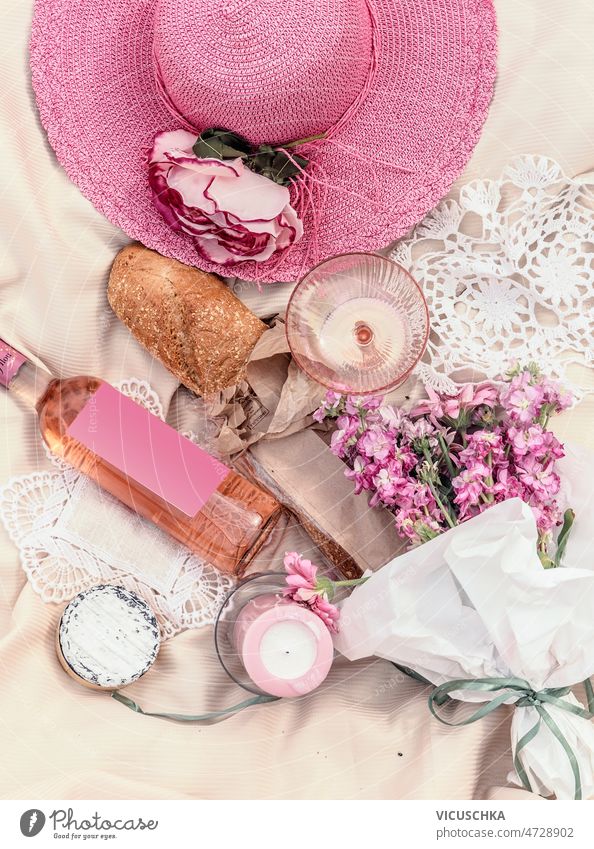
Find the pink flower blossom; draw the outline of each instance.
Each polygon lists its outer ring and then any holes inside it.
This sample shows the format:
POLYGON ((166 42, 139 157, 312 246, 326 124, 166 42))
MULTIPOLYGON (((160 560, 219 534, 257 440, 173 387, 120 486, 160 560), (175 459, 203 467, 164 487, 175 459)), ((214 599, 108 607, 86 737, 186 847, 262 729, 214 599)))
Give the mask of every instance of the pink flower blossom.
POLYGON ((460 508, 462 515, 465 515, 472 506, 478 505, 481 495, 486 492, 486 486, 485 479, 491 474, 491 470, 484 463, 476 462, 469 468, 462 469, 457 477, 452 479, 452 485, 456 493, 454 501, 460 508))
POLYGON ((539 383, 532 383, 533 377, 529 371, 524 371, 512 378, 508 388, 501 395, 501 402, 510 421, 517 425, 528 425, 537 420, 544 401, 544 389, 539 383))
POLYGON ((507 435, 513 451, 516 457, 522 457, 528 454, 539 454, 543 452, 545 443, 545 438, 543 429, 538 423, 525 428, 521 428, 513 426, 509 427, 507 431, 507 435))
POLYGON ((356 456, 352 464, 352 469, 348 467, 345 471, 345 476, 349 479, 355 481, 355 494, 359 494, 365 490, 371 490, 373 487, 373 478, 378 468, 377 464, 371 462, 366 458, 360 456, 356 456))
POLYGON ((470 466, 474 460, 483 461, 490 455, 492 462, 500 462, 504 457, 504 447, 501 432, 497 429, 493 430, 479 430, 472 433, 467 436, 467 446, 459 455, 460 461, 465 465, 470 466))
POLYGON ((300 240, 303 234, 303 224, 290 203, 289 189, 247 168, 241 158, 227 160, 198 158, 192 150, 197 136, 184 130, 157 133, 148 156, 149 168, 149 183, 155 207, 173 229, 191 236, 199 254, 211 262, 225 265, 251 260, 260 262, 269 259, 275 252, 286 248, 300 240))
POLYGON ((358 441, 357 445, 359 452, 374 460, 383 461, 387 459, 393 450, 394 442, 384 430, 377 426, 373 426, 368 429, 358 441))
POLYGON ((568 408, 572 405, 574 399, 572 393, 563 390, 559 383, 543 377, 539 381, 543 391, 544 403, 551 405, 555 412, 560 412, 568 408))
POLYGON ((429 538, 443 532, 444 529, 434 518, 427 516, 423 513, 412 509, 400 510, 395 514, 395 524, 397 532, 401 539, 406 540, 413 545, 417 545, 425 541, 429 538))
POLYGON ((353 416, 344 414, 338 417, 337 422, 337 430, 332 434, 330 447, 332 452, 340 457, 343 456, 347 449, 355 444, 357 440, 357 435, 360 425, 359 419, 353 416))
POLYGON ((379 500, 384 504, 388 506, 393 506, 397 503, 399 492, 401 495, 404 487, 406 487, 407 480, 403 475, 403 469, 401 464, 394 460, 389 460, 385 466, 382 466, 372 478, 371 483, 374 487, 379 500))
POLYGON ((420 402, 411 412, 412 417, 429 414, 434 419, 449 418, 453 420, 457 420, 462 410, 471 410, 479 406, 492 406, 498 401, 498 387, 488 382, 476 385, 470 384, 464 385, 456 395, 438 394, 431 387, 427 387, 428 399, 420 402))
POLYGON ((548 503, 542 504, 540 503, 535 505, 531 505, 537 524, 537 528, 541 534, 550 534, 554 527, 562 523, 562 515, 561 511, 556 503, 548 503))
POLYGON ((319 408, 312 414, 315 421, 320 422, 329 416, 337 416, 343 401, 343 396, 339 393, 329 390, 328 390, 319 408))
POLYGON ((380 406, 377 411, 379 419, 384 426, 388 428, 393 432, 398 431, 402 426, 405 420, 405 415, 401 409, 390 406, 380 406))
POLYGON ((329 602, 325 586, 320 585, 318 578, 318 567, 309 560, 302 557, 296 551, 285 553, 284 563, 287 574, 285 579, 287 584, 283 591, 283 595, 307 607, 322 619, 331 632, 338 633, 337 623, 339 618, 339 609, 329 602))
POLYGON ((413 540, 417 539, 417 532, 415 528, 415 522, 409 512, 404 510, 399 510, 395 517, 395 525, 400 537, 404 539, 413 540))
POLYGON ((382 403, 382 398, 377 396, 355 396, 347 395, 345 403, 345 409, 348 414, 353 415, 359 415, 360 411, 367 412, 379 409, 382 403))
POLYGON ((537 459, 534 456, 530 455, 522 459, 522 465, 519 465, 517 471, 518 477, 522 484, 536 496, 543 501, 552 498, 558 494, 560 489, 560 479, 558 474, 554 470, 554 463, 551 461, 544 465, 537 459))
POLYGON ((420 418, 413 422, 410 419, 404 422, 402 428, 402 432, 404 437, 411 442, 418 439, 433 437, 436 432, 435 426, 431 422, 424 418, 420 418))
POLYGON ((338 633, 338 621, 340 616, 340 612, 338 608, 327 600, 325 596, 321 594, 317 594, 309 604, 310 610, 320 617, 329 630, 333 633, 338 633))
POLYGON ((286 552, 284 559, 284 565, 287 572, 286 581, 289 587, 284 591, 288 595, 292 595, 297 593, 301 590, 310 591, 315 591, 317 578, 318 567, 314 565, 311 561, 302 557, 296 552, 286 552))
POLYGON ((543 395, 539 387, 535 386, 528 386, 523 389, 518 389, 511 392, 505 399, 505 408, 511 420, 520 424, 526 425, 532 422, 537 418, 542 405, 543 395))
POLYGON ((525 489, 520 481, 510 472, 508 468, 503 468, 497 471, 497 478, 492 489, 494 495, 497 502, 517 497, 521 498, 525 500, 525 489))

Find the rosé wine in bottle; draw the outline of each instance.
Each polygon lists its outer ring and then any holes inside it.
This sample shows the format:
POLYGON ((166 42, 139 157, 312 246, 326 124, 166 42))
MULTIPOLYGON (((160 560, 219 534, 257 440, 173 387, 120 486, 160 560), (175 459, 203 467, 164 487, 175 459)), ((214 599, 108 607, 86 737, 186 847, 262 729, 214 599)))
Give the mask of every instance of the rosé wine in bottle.
POLYGON ((220 570, 240 576, 264 542, 283 509, 275 498, 217 460, 158 418, 102 380, 88 376, 54 379, 30 363, 17 351, 0 340, 0 384, 36 408, 42 436, 51 452, 83 472, 139 515, 149 520, 220 570))

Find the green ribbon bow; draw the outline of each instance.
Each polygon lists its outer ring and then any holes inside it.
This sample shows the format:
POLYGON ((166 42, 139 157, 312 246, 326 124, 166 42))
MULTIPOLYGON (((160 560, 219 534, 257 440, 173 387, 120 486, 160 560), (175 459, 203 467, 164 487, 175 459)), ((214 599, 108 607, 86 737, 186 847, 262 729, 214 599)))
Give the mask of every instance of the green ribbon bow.
POLYGON ((533 707, 539 715, 537 722, 517 743, 513 762, 517 773, 525 789, 532 792, 532 788, 520 757, 521 752, 537 735, 543 722, 559 742, 568 758, 573 773, 575 787, 574 800, 582 799, 581 777, 577 758, 563 733, 546 708, 547 705, 552 705, 567 712, 585 719, 594 719, 594 692, 591 681, 587 678, 584 684, 588 702, 588 710, 572 704, 562 698, 572 691, 570 687, 560 688, 551 688, 535 691, 526 680, 518 678, 494 678, 458 679, 450 681, 436 687, 429 697, 428 704, 432 715, 441 722, 450 726, 461 726, 470 724, 488 715, 512 696, 518 696, 514 707, 533 707), (436 707, 443 705, 451 692, 465 690, 500 693, 490 701, 485 703, 467 719, 451 722, 439 716, 436 707))
POLYGON ((230 716, 254 705, 277 701, 278 697, 267 695, 258 695, 230 707, 215 711, 199 715, 191 715, 167 713, 148 712, 143 710, 138 704, 118 691, 113 691, 110 696, 127 707, 137 713, 147 716, 171 720, 177 722, 193 722, 210 725, 223 720, 230 716))

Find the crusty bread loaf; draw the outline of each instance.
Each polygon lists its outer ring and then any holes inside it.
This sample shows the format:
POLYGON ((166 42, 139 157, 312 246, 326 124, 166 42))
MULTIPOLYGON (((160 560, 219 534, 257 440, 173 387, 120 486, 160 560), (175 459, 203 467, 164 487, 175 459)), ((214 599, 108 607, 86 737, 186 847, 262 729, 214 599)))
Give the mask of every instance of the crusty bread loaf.
POLYGON ((236 384, 241 377, 252 350, 265 328, 264 324, 244 306, 218 277, 165 257, 139 244, 131 244, 120 251, 113 264, 108 285, 108 297, 111 307, 139 341, 173 373, 183 384, 196 393, 207 396, 221 389, 236 384))

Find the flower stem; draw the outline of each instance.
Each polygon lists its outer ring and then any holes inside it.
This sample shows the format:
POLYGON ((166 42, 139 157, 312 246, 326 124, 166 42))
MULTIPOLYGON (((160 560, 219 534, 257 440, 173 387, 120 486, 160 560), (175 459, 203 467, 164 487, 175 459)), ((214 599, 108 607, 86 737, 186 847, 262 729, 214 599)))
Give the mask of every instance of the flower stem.
POLYGON ((452 518, 449 509, 446 508, 444 504, 436 490, 432 482, 428 482, 428 485, 438 506, 451 529, 452 528, 456 527, 456 522, 452 518))
POLYGON ((559 534, 557 542, 557 551, 554 560, 555 567, 560 567, 565 551, 569 535, 571 531, 575 517, 575 513, 573 509, 570 508, 565 511, 563 525, 559 534))
MULTIPOLYGON (((492 453, 493 452, 489 451, 487 457, 487 464, 491 472, 487 477, 485 481, 487 487, 492 488, 494 485, 494 481, 492 471, 492 453)), ((495 500, 494 496, 492 492, 484 494, 485 502, 489 504, 493 504, 495 500)))
POLYGON ((423 442, 422 447, 423 454, 430 465, 434 463, 434 459, 430 451, 426 442, 423 442))
POLYGON ((438 433, 437 439, 440 447, 443 459, 446 465, 451 478, 455 478, 457 474, 450 457, 447 448, 445 441, 442 434, 438 433))
POLYGON ((366 576, 361 578, 341 581, 333 581, 334 586, 335 588, 356 586, 363 583, 367 581, 371 576, 366 576))

